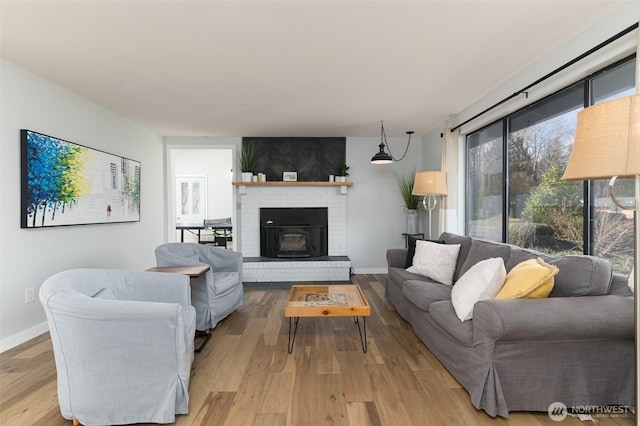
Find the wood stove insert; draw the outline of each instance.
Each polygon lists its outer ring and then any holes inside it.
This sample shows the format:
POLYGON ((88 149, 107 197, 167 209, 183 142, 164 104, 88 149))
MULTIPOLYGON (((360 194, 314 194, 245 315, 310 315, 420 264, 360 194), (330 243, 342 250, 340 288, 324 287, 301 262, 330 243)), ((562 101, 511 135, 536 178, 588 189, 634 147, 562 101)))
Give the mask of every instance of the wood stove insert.
POLYGON ((326 207, 315 207, 311 208, 260 208, 260 226, 261 256, 273 258, 290 258, 319 257, 328 255, 328 223, 326 207))

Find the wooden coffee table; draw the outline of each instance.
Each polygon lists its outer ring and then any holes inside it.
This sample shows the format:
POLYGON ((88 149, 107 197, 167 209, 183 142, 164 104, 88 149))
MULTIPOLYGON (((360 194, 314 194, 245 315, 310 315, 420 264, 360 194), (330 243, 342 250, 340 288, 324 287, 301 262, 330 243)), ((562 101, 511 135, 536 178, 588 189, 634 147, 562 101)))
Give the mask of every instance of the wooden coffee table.
POLYGON ((370 306, 360 286, 356 284, 349 284, 345 285, 293 285, 285 309, 285 317, 289 317, 289 330, 288 353, 292 353, 299 317, 313 317, 348 316, 353 317, 359 331, 363 352, 367 353, 366 330, 366 317, 370 315, 370 306), (292 335, 292 320, 295 325, 292 335), (360 324, 360 317, 362 317, 362 330, 360 324))

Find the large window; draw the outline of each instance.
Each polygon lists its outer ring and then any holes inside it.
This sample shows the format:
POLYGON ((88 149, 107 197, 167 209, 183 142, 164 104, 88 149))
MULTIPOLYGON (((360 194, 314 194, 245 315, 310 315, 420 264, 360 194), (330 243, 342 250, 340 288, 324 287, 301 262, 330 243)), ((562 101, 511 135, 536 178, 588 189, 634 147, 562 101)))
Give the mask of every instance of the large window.
POLYGON ((469 136, 467 140, 468 146, 468 173, 470 178, 467 185, 468 203, 467 217, 469 230, 469 235, 490 240, 502 240, 504 174, 503 169, 503 125, 499 122, 469 136))
POLYGON ((575 132, 577 112, 583 108, 584 100, 582 83, 561 91, 507 118, 508 128, 508 160, 509 188, 508 242, 525 247, 533 247, 555 252, 583 252, 583 185, 579 182, 562 180, 561 178, 569 158, 575 132))
MULTIPOLYGON (((629 274, 633 261, 633 241, 632 212, 614 205, 607 195, 608 181, 577 182, 561 180, 570 155, 575 131, 577 113, 586 106, 629 94, 634 92, 635 59, 629 59, 575 84, 467 136, 467 207, 466 218, 467 234, 474 237, 507 242, 549 253, 577 254, 582 253, 592 254, 611 260, 617 272, 629 274)), ((627 203, 633 198, 633 183, 631 178, 616 182, 616 196, 627 203)))

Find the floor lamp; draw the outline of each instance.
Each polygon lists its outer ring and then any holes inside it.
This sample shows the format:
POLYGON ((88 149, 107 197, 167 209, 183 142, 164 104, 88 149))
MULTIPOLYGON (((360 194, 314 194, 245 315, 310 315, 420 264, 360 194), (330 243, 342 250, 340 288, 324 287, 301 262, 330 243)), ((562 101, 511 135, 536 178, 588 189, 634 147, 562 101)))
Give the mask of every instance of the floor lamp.
POLYGON ((414 185, 412 191, 412 195, 423 196, 423 206, 428 212, 428 238, 432 239, 431 230, 431 216, 432 210, 437 206, 437 195, 447 195, 446 180, 446 173, 439 171, 424 171, 415 173, 414 185))
POLYGON ((637 376, 640 371, 640 307, 638 294, 640 269, 639 265, 640 257, 640 93, 595 105, 587 108, 578 113, 576 133, 570 158, 563 179, 574 180, 602 179, 611 178, 611 187, 615 181, 615 177, 635 177, 635 206, 622 206, 616 199, 611 189, 610 196, 619 207, 634 209, 634 295, 635 325, 636 419, 638 419, 640 404, 640 381, 637 376))

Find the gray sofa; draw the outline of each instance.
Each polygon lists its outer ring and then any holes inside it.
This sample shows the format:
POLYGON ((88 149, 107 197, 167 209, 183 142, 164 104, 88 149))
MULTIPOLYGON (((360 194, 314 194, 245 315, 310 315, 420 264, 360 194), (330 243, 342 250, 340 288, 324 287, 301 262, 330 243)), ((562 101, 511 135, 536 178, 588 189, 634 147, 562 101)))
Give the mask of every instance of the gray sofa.
POLYGON ((439 239, 445 244, 461 244, 454 277, 454 283, 472 266, 482 260, 495 257, 503 258, 507 272, 522 261, 538 257, 559 268, 554 287, 547 299, 482 300, 474 305, 473 319, 463 322, 457 317, 451 302, 451 287, 408 272, 404 268, 408 249, 391 249, 387 251, 388 272, 385 294, 401 316, 411 324, 417 336, 467 391, 474 406, 493 416, 508 417, 509 411, 546 411, 552 402, 562 402, 568 407, 577 406, 634 405, 634 318, 633 295, 627 285, 627 278, 613 273, 611 265, 606 261, 592 256, 552 256, 506 244, 485 241, 444 232, 439 239))

